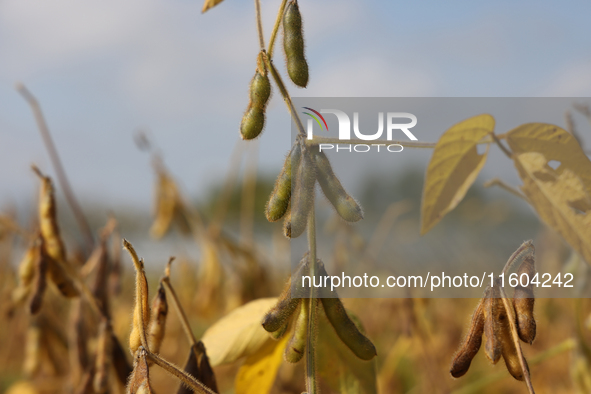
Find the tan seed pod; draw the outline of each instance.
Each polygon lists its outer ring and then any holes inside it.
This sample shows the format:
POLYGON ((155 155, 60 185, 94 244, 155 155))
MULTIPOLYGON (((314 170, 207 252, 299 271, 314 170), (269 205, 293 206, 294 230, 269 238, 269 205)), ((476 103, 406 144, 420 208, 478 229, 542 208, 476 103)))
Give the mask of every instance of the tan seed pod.
POLYGON ((292 188, 290 225, 290 238, 297 238, 303 233, 306 228, 309 214, 314 204, 314 188, 316 180, 316 173, 315 166, 307 150, 303 149, 301 155, 300 164, 294 180, 292 188))
POLYGON ((151 394, 152 390, 150 385, 149 374, 149 370, 146 353, 146 350, 140 347, 134 356, 134 368, 128 383, 127 390, 127 394, 151 394))
POLYGON ((293 277, 288 280, 287 284, 279 298, 276 305, 264 316, 262 323, 264 329, 269 332, 274 332, 282 328, 288 321, 298 306, 301 300, 301 297, 306 297, 305 289, 302 288, 301 283, 301 277, 309 274, 309 268, 307 258, 306 256, 301 262, 293 277), (295 297, 292 297, 292 282, 295 286, 295 297))
POLYGON ((144 268, 143 260, 139 259, 131 243, 124 239, 123 242, 124 248, 127 249, 133 261, 136 272, 136 293, 134 305, 133 322, 129 340, 129 347, 132 354, 135 354, 138 349, 142 344, 147 346, 146 327, 150 320, 150 309, 148 303, 148 286, 144 268))
POLYGON ((290 201, 292 186, 292 173, 297 172, 301 155, 301 148, 297 141, 292 148, 285 161, 281 172, 277 178, 274 188, 267 203, 265 211, 267 221, 274 222, 280 219, 284 216, 288 209, 290 201))
MULTIPOLYGON (((370 360, 377 355, 376 349, 372 342, 362 333, 348 315, 343 305, 336 292, 333 292, 332 297, 326 298, 321 298, 321 300, 326 316, 340 339, 357 357, 363 360, 370 360)), ((319 261, 318 267, 320 277, 328 276, 324 267, 323 263, 319 261)))
POLYGON ((67 273, 59 262, 57 261, 50 255, 44 251, 46 249, 42 248, 43 258, 47 260, 47 269, 48 275, 52 282, 58 289, 62 295, 69 298, 78 297, 80 293, 74 282, 67 273))
POLYGON ((283 19, 283 27, 284 37, 283 44, 286 57, 287 69, 291 80, 299 87, 306 87, 308 82, 308 66, 304 52, 304 40, 303 35, 302 20, 297 1, 293 0, 287 4, 283 19))
POLYGON ((319 183, 324 194, 334 207, 340 216, 347 221, 354 222, 361 220, 363 217, 363 210, 354 198, 347 193, 333 171, 330 163, 327 157, 323 152, 316 150, 314 153, 314 157, 317 171, 316 176, 319 183))
POLYGON ((39 370, 42 360, 42 346, 43 336, 41 328, 36 323, 28 327, 26 337, 26 342, 24 354, 23 371, 26 376, 31 377, 35 375, 39 370))
POLYGON ((93 389, 96 394, 103 394, 107 392, 109 384, 109 375, 111 364, 111 357, 112 353, 111 346, 111 336, 109 324, 107 320, 103 319, 99 325, 95 366, 95 373, 93 379, 93 389))
POLYGON ((452 362, 452 366, 450 372, 453 377, 458 378, 464 375, 468 370, 472 360, 479 350, 482 342, 482 337, 484 330, 484 301, 481 299, 471 319, 470 329, 452 362))
POLYGON ((168 305, 165 290, 163 284, 160 283, 155 297, 152 303, 151 314, 152 314, 149 326, 148 327, 147 337, 150 350, 153 353, 159 353, 160 347, 164 338, 166 320, 168 312, 168 305))
POLYGON ((502 347, 500 340, 500 329, 501 331, 500 321, 507 318, 502 301, 500 298, 499 288, 497 282, 491 289, 490 287, 485 291, 484 308, 485 321, 484 324, 484 333, 486 337, 485 352, 490 361, 494 364, 498 362, 501 356, 502 347))
POLYGON ((305 352, 307 337, 309 317, 310 299, 303 299, 300 303, 300 309, 295 322, 292 335, 285 349, 284 357, 287 362, 296 363, 301 360, 305 352))
POLYGON ((32 287, 32 295, 29 301, 29 312, 34 315, 38 313, 41 307, 47 282, 46 283, 47 268, 48 262, 46 258, 44 258, 45 253, 42 252, 43 245, 41 236, 39 238, 39 242, 37 246, 38 250, 36 254, 35 268, 36 268, 35 278, 32 287))
POLYGON ((527 287, 523 287, 519 284, 515 289, 513 300, 513 304, 516 314, 516 322, 518 334, 521 340, 526 343, 532 344, 536 335, 536 323, 534 315, 534 306, 535 300, 533 290, 533 285, 530 281, 532 280, 536 272, 535 267, 535 261, 533 255, 525 258, 517 272, 519 280, 522 274, 526 274, 529 278, 527 287))
POLYGON ((33 282, 36 276, 37 264, 41 250, 38 247, 40 239, 35 239, 28 248, 19 265, 18 272, 19 282, 18 287, 13 290, 12 295, 12 301, 15 306, 20 305, 31 294, 33 287, 33 282))
POLYGON ((61 262, 66 262, 66 254, 64 245, 60 233, 59 226, 57 222, 56 205, 53 184, 51 178, 42 174, 38 168, 33 167, 33 170, 41 180, 41 184, 39 204, 39 220, 41 233, 45 241, 45 246, 48 253, 52 258, 61 262))
POLYGON ((155 192, 155 201, 154 210, 155 218, 150 229, 150 234, 153 239, 160 239, 165 235, 169 229, 174 218, 177 201, 178 192, 176 184, 172 178, 164 171, 158 171, 155 192))

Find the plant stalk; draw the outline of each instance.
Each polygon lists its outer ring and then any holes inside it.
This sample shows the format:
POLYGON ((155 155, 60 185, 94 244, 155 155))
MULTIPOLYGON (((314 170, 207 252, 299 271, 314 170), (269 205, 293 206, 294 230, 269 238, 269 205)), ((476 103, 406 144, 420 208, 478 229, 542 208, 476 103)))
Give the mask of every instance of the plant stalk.
MULTIPOLYGON (((319 391, 317 386, 316 371, 316 352, 315 343, 317 331, 316 327, 317 323, 317 301, 315 288, 312 282, 310 297, 309 320, 308 324, 306 350, 306 382, 307 394, 317 394, 319 391)), ((317 256, 316 239, 315 216, 315 209, 313 205, 308 218, 307 233, 309 249, 309 257, 310 277, 314 278, 317 271, 317 256)))

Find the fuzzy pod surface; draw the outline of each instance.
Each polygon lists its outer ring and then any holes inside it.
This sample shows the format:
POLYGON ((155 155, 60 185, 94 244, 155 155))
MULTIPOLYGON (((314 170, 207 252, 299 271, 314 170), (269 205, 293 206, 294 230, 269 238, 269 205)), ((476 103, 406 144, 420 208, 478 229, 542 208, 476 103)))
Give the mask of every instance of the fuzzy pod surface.
POLYGON ((293 83, 300 87, 307 87, 309 75, 307 63, 304 52, 304 43, 302 23, 302 18, 297 1, 293 0, 287 4, 283 19, 283 25, 284 37, 283 44, 286 57, 286 62, 288 74, 293 83))

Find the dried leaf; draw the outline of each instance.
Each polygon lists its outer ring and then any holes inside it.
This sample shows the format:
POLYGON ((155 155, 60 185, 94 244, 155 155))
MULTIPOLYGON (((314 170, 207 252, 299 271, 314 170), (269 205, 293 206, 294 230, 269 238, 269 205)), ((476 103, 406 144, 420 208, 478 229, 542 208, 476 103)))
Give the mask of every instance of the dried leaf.
POLYGON ((277 298, 263 298, 248 303, 236 309, 221 319, 208 329, 204 334, 202 340, 208 352, 211 366, 216 366, 222 364, 230 363, 244 357, 252 355, 260 351, 268 341, 273 341, 261 325, 261 320, 268 310, 275 305, 277 298))
POLYGON ((493 132, 495 124, 494 118, 486 113, 465 120, 453 126, 442 135, 435 148, 427 169, 426 177, 423 192, 421 212, 421 234, 425 234, 449 212, 454 209, 463 198, 485 163, 488 151, 488 146, 482 155, 478 154, 477 145, 485 136, 493 132))
POLYGON ((538 123, 529 123, 508 132, 507 141, 513 152, 514 163, 523 182, 522 189, 543 221, 563 236, 566 241, 591 264, 591 197, 591 163, 574 137, 563 129, 553 125, 538 123))
MULTIPOLYGON (((184 368, 185 371, 196 378, 206 386, 216 393, 219 392, 214 372, 211 366, 204 346, 202 342, 199 342, 191 347, 189 356, 184 368)), ((189 394, 193 393, 193 390, 183 384, 182 383, 177 392, 177 394, 189 394)))
POLYGON ((270 392, 276 377, 279 367, 283 361, 283 352, 289 337, 285 336, 281 341, 268 341, 260 351, 248 357, 238 371, 235 382, 235 388, 236 394, 262 394, 270 392))
POLYGON ((215 6, 223 1, 224 0, 205 0, 202 10, 202 13, 204 13, 215 6))

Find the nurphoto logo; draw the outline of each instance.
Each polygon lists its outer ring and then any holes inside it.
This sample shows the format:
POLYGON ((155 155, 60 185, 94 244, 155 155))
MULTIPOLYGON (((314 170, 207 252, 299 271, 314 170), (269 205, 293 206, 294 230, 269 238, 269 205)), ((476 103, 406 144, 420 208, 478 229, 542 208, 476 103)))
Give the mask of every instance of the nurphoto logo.
MULTIPOLYGON (((401 112, 388 112, 385 117, 383 112, 378 112, 378 130, 372 134, 365 134, 360 131, 359 124, 359 112, 353 112, 353 132, 356 139, 366 141, 378 141, 391 142, 396 133, 401 132, 412 141, 418 140, 415 136, 409 129, 413 128, 417 123, 417 117, 411 113, 401 112), (384 132, 384 118, 386 119, 386 140, 381 139, 384 132), (407 120, 407 122, 399 122, 403 119, 407 120)), ((314 121, 323 130, 329 131, 327 122, 322 114, 332 114, 336 116, 338 123, 338 140, 345 142, 351 142, 351 121, 349 116, 343 111, 335 109, 322 109, 318 111, 308 107, 302 107, 306 110, 311 112, 302 112, 310 117, 307 122, 307 138, 312 141, 314 130, 314 121)), ((337 152, 344 150, 350 152, 369 152, 374 147, 380 152, 380 147, 384 147, 389 152, 395 153, 403 151, 403 146, 395 143, 347 144, 343 145, 328 143, 319 143, 319 151, 334 149, 337 152)))

